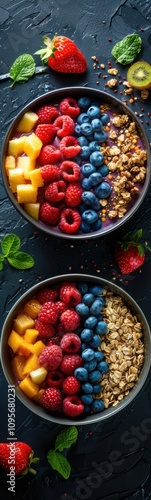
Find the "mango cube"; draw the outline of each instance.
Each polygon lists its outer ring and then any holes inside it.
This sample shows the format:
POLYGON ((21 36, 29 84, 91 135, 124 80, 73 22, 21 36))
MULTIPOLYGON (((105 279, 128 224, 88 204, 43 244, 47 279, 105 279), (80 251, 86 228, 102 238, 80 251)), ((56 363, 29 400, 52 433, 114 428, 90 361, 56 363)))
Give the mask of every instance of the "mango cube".
POLYGON ((33 382, 29 376, 27 376, 20 382, 19 387, 24 393, 25 395, 31 399, 37 394, 39 390, 39 386, 33 382))
POLYGON ((37 187, 42 187, 44 185, 44 181, 41 174, 41 169, 39 168, 37 168, 35 169, 31 171, 30 171, 29 175, 31 182, 33 186, 34 187, 39 188, 37 187))
POLYGON ((25 154, 29 156, 33 159, 36 159, 39 155, 43 144, 41 140, 36 136, 37 135, 33 133, 28 136, 27 135, 24 144, 24 150, 25 154))
POLYGON ((37 402, 38 403, 40 403, 40 401, 42 397, 43 393, 44 395, 45 390, 43 389, 39 389, 39 390, 35 396, 34 395, 33 400, 37 402))
POLYGON ((31 299, 26 303, 24 307, 23 312, 32 318, 35 319, 40 311, 40 310, 42 306, 38 300, 34 298, 31 299))
POLYGON ((19 313, 14 321, 14 328, 16 332, 20 335, 22 335, 24 334, 26 329, 29 328, 34 328, 35 323, 33 319, 26 314, 22 313, 19 313))
POLYGON ((20 136, 22 137, 12 139, 9 141, 8 150, 8 155, 14 155, 12 156, 16 157, 24 152, 24 145, 26 137, 27 136, 20 136))
POLYGON ((39 339, 36 343, 31 346, 31 350, 33 354, 34 353, 38 356, 40 355, 45 346, 45 344, 40 340, 39 339))
POLYGON ((17 131, 21 133, 27 133, 31 131, 37 122, 38 120, 38 115, 35 113, 31 111, 29 111, 24 114, 17 127, 17 131))
POLYGON ((25 203, 36 203, 37 197, 37 188, 35 188, 30 184, 18 184, 17 189, 17 199, 18 203, 22 204, 25 203))
POLYGON ((23 369, 25 364, 26 358, 27 357, 21 356, 15 355, 17 356, 14 356, 11 363, 12 365, 13 370, 15 375, 18 380, 23 380, 25 375, 24 376, 23 369))
POLYGON ((27 329, 25 332, 24 336, 22 337, 24 337, 24 341, 28 343, 34 344, 37 338, 37 337, 39 334, 38 330, 34 329, 27 329))
POLYGON ((25 356, 26 358, 31 354, 33 345, 32 344, 25 341, 24 340, 21 336, 20 339, 21 337, 21 342, 17 351, 17 354, 20 356, 25 356))
POLYGON ((39 368, 39 364, 37 355, 32 353, 31 353, 26 360, 25 364, 24 365, 23 371, 24 375, 30 374, 29 373, 33 370, 37 370, 39 368))
POLYGON ((21 341, 21 337, 16 331, 12 330, 9 336, 8 340, 8 344, 9 346, 13 351, 15 353, 17 352, 22 340, 21 341))
POLYGON ((27 213, 29 215, 35 220, 38 221, 39 219, 40 203, 36 202, 38 203, 24 203, 24 209, 27 213))
POLYGON ((6 155, 5 162, 5 167, 7 174, 9 170, 15 169, 16 165, 16 161, 14 156, 12 155, 8 155, 7 157, 6 155))
POLYGON ((30 372, 30 376, 33 382, 37 384, 41 384, 45 379, 47 375, 47 371, 44 367, 40 367, 30 372))
POLYGON ((17 188, 18 184, 25 184, 26 181, 25 180, 22 168, 14 168, 16 169, 9 170, 8 173, 9 184, 12 192, 15 193, 17 192, 17 188))
POLYGON ((16 165, 19 169, 21 167, 23 171, 24 177, 26 180, 30 180, 30 175, 29 175, 31 170, 34 170, 35 166, 35 159, 32 159, 28 156, 18 156, 16 165))

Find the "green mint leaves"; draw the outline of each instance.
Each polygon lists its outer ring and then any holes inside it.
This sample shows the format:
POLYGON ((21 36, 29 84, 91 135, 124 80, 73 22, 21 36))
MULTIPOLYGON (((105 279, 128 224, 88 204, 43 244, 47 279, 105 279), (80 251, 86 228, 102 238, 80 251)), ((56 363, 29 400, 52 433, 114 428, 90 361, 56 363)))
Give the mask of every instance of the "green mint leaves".
POLYGON ((56 438, 54 448, 48 452, 47 457, 49 463, 52 468, 60 473, 64 478, 64 479, 68 479, 70 476, 71 471, 71 467, 69 462, 66 458, 61 452, 66 449, 70 448, 72 445, 76 443, 78 436, 78 431, 76 427, 74 426, 70 426, 72 427, 67 427, 61 431, 60 432, 56 438))
POLYGON ((34 266, 34 259, 27 253, 19 251, 21 245, 21 241, 19 237, 17 235, 13 234, 9 234, 5 236, 4 236, 1 242, 1 247, 2 253, 0 253, 0 270, 2 270, 4 266, 4 262, 6 258, 8 262, 8 263, 13 267, 20 270, 23 270, 31 268, 34 266))
POLYGON ((30 54, 26 54, 26 53, 21 55, 15 60, 10 69, 10 77, 13 81, 11 85, 11 87, 13 86, 15 82, 17 82, 22 83, 26 81, 31 77, 33 76, 36 70, 36 64, 34 59, 30 54))
POLYGON ((132 34, 125 37, 120 41, 116 43, 112 49, 111 53, 114 57, 117 60, 115 61, 121 63, 119 64, 127 65, 133 62, 135 59, 137 55, 141 50, 142 44, 142 40, 138 34, 132 34))

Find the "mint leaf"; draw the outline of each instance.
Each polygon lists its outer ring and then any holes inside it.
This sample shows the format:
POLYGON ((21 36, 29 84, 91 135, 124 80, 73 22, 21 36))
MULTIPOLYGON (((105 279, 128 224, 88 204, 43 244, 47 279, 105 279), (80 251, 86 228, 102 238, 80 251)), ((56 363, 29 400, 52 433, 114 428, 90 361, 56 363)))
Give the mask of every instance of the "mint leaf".
POLYGON ((28 253, 22 252, 16 252, 16 253, 9 255, 7 259, 10 265, 13 267, 17 269, 23 270, 31 268, 34 266, 34 260, 28 253))
POLYGON ((1 253, 0 255, 0 270, 2 270, 4 266, 4 257, 1 253))
POLYGON ((141 50, 142 44, 142 40, 138 34, 132 34, 125 37, 120 41, 116 43, 112 49, 111 53, 114 57, 117 60, 115 61, 121 63, 119 64, 127 65, 133 62, 135 59, 137 55, 141 50))
POLYGON ((55 450, 63 451, 66 448, 70 448, 72 444, 73 444, 77 441, 78 435, 78 431, 76 427, 75 426, 71 426, 71 427, 63 429, 57 436, 55 443, 55 450))
POLYGON ((57 452, 54 450, 50 450, 47 455, 47 458, 49 463, 53 469, 53 470, 57 470, 65 479, 68 479, 70 477, 71 469, 70 463, 68 461, 61 453, 57 452))
POLYGON ((17 252, 20 247, 21 242, 19 237, 17 235, 13 234, 9 234, 5 236, 4 237, 1 243, 1 245, 2 251, 5 257, 7 257, 11 251, 12 252, 14 253, 17 252))
POLYGON ((13 81, 13 84, 12 82, 11 87, 13 86, 15 82, 19 82, 22 83, 26 81, 31 77, 34 75, 36 68, 36 64, 34 59, 30 54, 26 54, 26 53, 21 55, 15 60, 10 69, 10 77, 13 81))

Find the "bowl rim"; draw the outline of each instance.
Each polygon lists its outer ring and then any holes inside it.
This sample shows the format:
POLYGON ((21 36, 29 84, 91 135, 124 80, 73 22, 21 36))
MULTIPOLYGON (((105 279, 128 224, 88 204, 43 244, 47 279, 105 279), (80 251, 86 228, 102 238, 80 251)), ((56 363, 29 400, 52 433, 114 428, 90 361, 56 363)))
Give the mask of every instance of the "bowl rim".
POLYGON ((34 285, 21 296, 12 307, 7 315, 2 328, 1 337, 1 362, 4 375, 9 385, 15 385, 16 395, 18 398, 27 408, 38 416, 50 422, 65 425, 86 425, 104 421, 114 416, 124 409, 135 400, 136 397, 140 392, 145 383, 150 369, 151 361, 151 333, 149 325, 143 312, 135 300, 124 290, 117 285, 103 278, 90 275, 73 273, 71 274, 59 275, 45 279, 34 285), (64 281, 77 282, 81 282, 85 281, 90 283, 94 283, 106 287, 122 297, 141 321, 146 338, 145 343, 145 359, 138 380, 127 396, 117 405, 103 410, 102 412, 85 417, 83 419, 79 418, 70 419, 66 417, 62 418, 49 414, 46 410, 35 403, 25 396, 18 386, 14 376, 11 367, 7 367, 7 358, 9 358, 9 350, 7 341, 13 321, 16 315, 26 302, 28 300, 41 289, 47 286, 53 286, 64 281))
POLYGON ((53 90, 52 90, 37 97, 24 106, 21 111, 19 111, 12 121, 5 135, 2 145, 1 155, 2 173, 2 179, 7 194, 13 206, 26 221, 31 224, 39 231, 41 231, 50 236, 53 236, 65 239, 76 240, 82 240, 103 237, 121 228, 135 213, 139 208, 143 201, 147 193, 150 184, 151 174, 151 169, 149 168, 150 158, 150 145, 148 137, 145 130, 140 121, 133 111, 122 101, 118 98, 104 91, 90 87, 73 86, 71 87, 65 87, 53 90), (136 122, 138 130, 145 146, 147 153, 147 167, 145 181, 143 185, 142 191, 136 202, 123 217, 116 221, 113 226, 111 220, 111 225, 105 227, 94 232, 90 233, 71 234, 63 233, 58 229, 51 226, 48 226, 41 221, 34 220, 22 207, 17 201, 14 195, 9 188, 7 177, 4 166, 4 162, 9 138, 10 138, 12 131, 16 126, 22 117, 24 113, 30 109, 34 110, 40 102, 42 106, 48 99, 52 100, 56 97, 58 103, 60 95, 61 92, 61 99, 65 97, 69 94, 72 98, 79 94, 79 97, 82 93, 85 95, 89 94, 101 100, 101 98, 108 103, 113 104, 131 117, 136 122))

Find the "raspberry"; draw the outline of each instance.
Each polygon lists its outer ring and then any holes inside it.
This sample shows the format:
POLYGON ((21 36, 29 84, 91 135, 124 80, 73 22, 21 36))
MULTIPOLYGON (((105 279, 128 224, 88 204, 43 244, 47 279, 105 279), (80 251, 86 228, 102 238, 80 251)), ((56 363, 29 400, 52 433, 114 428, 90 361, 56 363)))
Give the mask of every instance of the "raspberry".
POLYGON ((62 385, 63 390, 66 394, 71 395, 75 394, 80 390, 81 386, 80 382, 73 376, 69 376, 65 378, 62 385))
POLYGON ((81 146, 79 145, 78 141, 75 137, 71 136, 67 136, 62 138, 60 142, 60 150, 63 155, 67 158, 72 158, 77 155, 80 151, 81 150, 81 146))
POLYGON ((58 207, 54 207, 49 204, 48 202, 45 202, 41 205, 40 210, 39 217, 41 220, 43 222, 48 225, 53 226, 58 224, 59 219, 60 215, 60 211, 58 207))
POLYGON ((63 115, 68 115, 73 118, 76 118, 80 113, 80 108, 77 103, 76 99, 72 98, 73 97, 68 97, 63 99, 60 104, 60 110, 63 115))
POLYGON ((43 106, 37 111, 38 119, 38 123, 40 124, 53 123, 54 120, 58 117, 59 113, 56 107, 54 106, 43 106))
POLYGON ((79 179, 81 170, 80 171, 80 166, 76 163, 72 161, 68 160, 64 160, 60 166, 60 171, 63 178, 64 180, 69 182, 72 181, 76 181, 79 179))
POLYGON ((82 357, 78 354, 68 354, 64 355, 63 359, 60 365, 60 369, 65 373, 68 375, 73 375, 75 370, 75 369, 81 367, 83 364, 82 357))
POLYGON ((41 321, 38 319, 36 319, 35 322, 35 327, 39 332, 39 336, 42 337, 47 338, 45 337, 50 337, 50 338, 55 335, 56 332, 55 331, 54 327, 49 323, 45 323, 41 321))
POLYGON ((47 388, 44 392, 40 400, 43 407, 49 410, 55 411, 60 409, 62 404, 62 396, 60 390, 55 388, 47 388))
MULTIPOLYGON (((62 384, 64 379, 64 375, 59 369, 57 370, 49 371, 46 378, 46 382, 47 386, 52 387, 58 388, 58 389, 62 387, 62 384)), ((77 380, 76 378, 75 380, 77 380)))
POLYGON ((80 398, 76 395, 70 395, 72 396, 67 396, 63 401, 63 405, 62 407, 63 413, 67 415, 67 416, 74 417, 80 415, 84 410, 84 406, 80 398))
POLYGON ((48 369, 54 370, 59 367, 62 361, 63 357, 62 351, 60 347, 58 345, 52 344, 54 345, 49 345, 44 347, 39 357, 39 362, 40 366, 46 366, 50 368, 48 369))
POLYGON ((40 168, 41 175, 43 179, 46 183, 49 182, 53 182, 59 180, 60 176, 60 170, 58 166, 57 165, 53 165, 47 164, 49 165, 45 165, 40 168))
POLYGON ((73 210, 70 208, 66 208, 61 211, 60 219, 59 224, 59 228, 62 232, 69 233, 74 233, 79 229, 81 222, 81 217, 78 211, 77 210, 73 210))
POLYGON ((63 137, 73 134, 74 130, 74 123, 73 119, 69 116, 65 115, 61 115, 63 116, 60 116, 55 120, 54 125, 56 129, 58 137, 62 138, 63 137))
POLYGON ((57 335, 58 333, 59 337, 63 337, 63 336, 66 332, 66 330, 63 324, 61 323, 59 323, 57 327, 57 335))
POLYGON ((81 302, 82 298, 81 299, 81 294, 77 288, 72 284, 67 282, 66 284, 65 282, 61 285, 60 289, 59 294, 61 301, 73 307, 74 307, 81 302))
MULTIPOLYGON (((63 325, 66 329, 66 331, 71 331, 71 332, 75 330, 79 327, 81 319, 78 313, 72 309, 68 309, 62 313, 60 317, 60 320, 63 325)), ((41 312, 40 310, 40 312, 39 315, 41 312)))
POLYGON ((48 287, 44 288, 38 292, 37 297, 37 298, 40 303, 40 304, 44 304, 46 302, 50 301, 54 302, 58 295, 58 293, 56 289, 52 289, 48 287))
POLYGON ((60 161, 61 157, 61 153, 59 149, 52 145, 47 145, 42 147, 38 160, 39 160, 40 165, 51 164, 51 163, 54 164, 59 161, 60 161))
POLYGON ((55 304, 51 301, 48 301, 43 304, 41 309, 38 315, 38 320, 39 318, 42 322, 47 323, 55 324, 58 318, 58 316, 55 304))
POLYGON ((36 127, 35 132, 35 133, 40 140, 41 140, 43 144, 47 144, 51 142, 51 141, 54 137, 56 133, 56 129, 55 129, 54 125, 50 124, 40 124, 36 127))
POLYGON ((64 199, 65 194, 66 186, 65 182, 62 180, 58 180, 60 181, 54 182, 52 183, 47 186, 45 190, 45 198, 47 201, 54 202, 58 202, 64 199))
POLYGON ((55 303, 57 312, 59 316, 67 309, 67 307, 65 303, 59 300, 58 299, 55 303))
POLYGON ((82 193, 83 191, 81 186, 79 182, 71 182, 67 187, 65 195, 65 201, 66 205, 72 208, 73 206, 73 208, 81 204, 82 200, 82 193))
POLYGON ((63 352, 70 353, 75 353, 79 352, 79 351, 81 347, 81 341, 78 335, 77 335, 73 333, 66 333, 62 338, 60 344, 60 346, 63 352))

